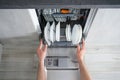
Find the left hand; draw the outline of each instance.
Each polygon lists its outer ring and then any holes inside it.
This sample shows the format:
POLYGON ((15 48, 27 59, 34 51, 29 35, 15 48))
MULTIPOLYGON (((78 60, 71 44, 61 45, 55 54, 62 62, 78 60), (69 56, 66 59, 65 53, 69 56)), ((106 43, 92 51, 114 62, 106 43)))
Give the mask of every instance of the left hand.
POLYGON ((43 41, 41 39, 39 46, 37 50, 37 54, 39 59, 39 62, 44 62, 45 56, 46 58, 47 49, 47 45, 43 45, 43 41))

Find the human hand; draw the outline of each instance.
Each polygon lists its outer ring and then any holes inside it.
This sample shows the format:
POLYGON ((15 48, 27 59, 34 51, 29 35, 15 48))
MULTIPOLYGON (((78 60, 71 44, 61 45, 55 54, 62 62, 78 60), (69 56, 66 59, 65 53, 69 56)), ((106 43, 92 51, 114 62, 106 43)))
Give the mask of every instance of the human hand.
POLYGON ((47 49, 47 45, 43 45, 43 41, 41 40, 38 47, 37 51, 38 59, 39 57, 39 62, 44 62, 45 56, 46 58, 47 49))
POLYGON ((77 58, 78 62, 82 60, 83 60, 86 49, 85 48, 85 42, 86 41, 82 40, 82 46, 81 48, 79 44, 77 47, 77 58))

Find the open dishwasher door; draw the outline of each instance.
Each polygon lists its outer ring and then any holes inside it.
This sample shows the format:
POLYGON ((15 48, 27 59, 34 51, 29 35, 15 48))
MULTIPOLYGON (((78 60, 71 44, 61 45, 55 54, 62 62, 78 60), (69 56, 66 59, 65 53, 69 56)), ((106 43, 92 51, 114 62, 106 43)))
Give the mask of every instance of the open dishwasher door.
MULTIPOLYGON (((40 35, 41 38, 43 39, 44 43, 48 44, 46 38, 47 36, 47 40, 49 38, 50 45, 48 45, 48 56, 46 57, 45 64, 48 70, 78 70, 78 65, 75 54, 76 52, 76 45, 72 44, 72 41, 70 40, 68 41, 66 37, 66 25, 69 24, 71 25, 71 30, 70 30, 73 34, 73 31, 76 32, 75 30, 72 30, 75 24, 77 24, 81 25, 82 35, 81 40, 80 38, 79 44, 81 44, 81 41, 83 38, 86 39, 88 33, 94 18, 97 11, 97 9, 79 9, 71 8, 65 9, 56 8, 52 9, 38 9, 36 10, 37 12, 40 25, 40 26, 42 33, 40 35), (59 37, 59 41, 55 39, 56 37, 56 35, 54 34, 59 33, 55 31, 59 23, 59 30, 60 28, 59 37), (49 34, 48 32, 46 36, 45 30, 48 30, 49 34), (51 37, 51 30, 52 32, 52 40, 51 37)), ((72 35, 75 36, 77 35, 72 35)))
MULTIPOLYGON (((71 39, 69 42, 66 38, 66 24, 70 24, 71 26, 71 33, 73 28, 73 27, 76 23, 77 24, 81 25, 82 31, 82 36, 80 41, 79 42, 80 45, 83 38, 86 39, 88 32, 91 26, 93 20, 97 11, 97 9, 73 9, 69 8, 71 9, 67 9, 66 8, 66 13, 60 13, 62 9, 37 9, 38 17, 41 29, 42 32, 40 36, 40 37, 45 41, 43 42, 48 44, 45 38, 45 33, 44 33, 46 25, 49 25, 50 30, 52 26, 53 31, 53 33, 55 29, 53 28, 55 27, 56 28, 55 24, 56 26, 60 21, 60 39, 59 41, 55 40, 51 40, 50 43, 51 43, 48 47, 47 56, 45 60, 45 63, 47 70, 48 75, 47 73, 48 80, 66 80, 66 79, 71 80, 76 79, 74 80, 79 80, 79 67, 76 58, 76 45, 72 44, 72 43, 71 39), (67 10, 68 10, 70 11, 67 12, 67 10), (53 26, 54 24, 54 27, 53 26)), ((49 36, 51 35, 49 34, 48 34, 49 36)), ((55 35, 52 36, 55 37, 55 35)), ((48 30, 48 27, 47 28, 48 30)))

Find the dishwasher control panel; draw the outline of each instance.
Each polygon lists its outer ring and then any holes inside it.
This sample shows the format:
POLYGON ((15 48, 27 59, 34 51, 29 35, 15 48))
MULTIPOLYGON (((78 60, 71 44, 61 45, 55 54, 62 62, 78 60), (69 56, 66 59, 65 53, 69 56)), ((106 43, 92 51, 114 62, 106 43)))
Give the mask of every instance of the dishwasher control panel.
POLYGON ((78 69, 78 64, 77 63, 73 63, 71 59, 67 56, 47 56, 45 60, 45 65, 47 68, 48 69, 78 69))

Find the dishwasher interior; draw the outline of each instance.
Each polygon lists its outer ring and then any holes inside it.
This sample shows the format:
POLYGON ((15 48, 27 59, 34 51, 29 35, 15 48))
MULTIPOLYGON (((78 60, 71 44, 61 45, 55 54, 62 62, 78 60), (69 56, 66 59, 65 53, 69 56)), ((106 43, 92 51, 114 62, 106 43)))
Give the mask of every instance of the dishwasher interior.
POLYGON ((47 69, 58 70, 60 69, 65 70, 74 70, 78 69, 78 66, 77 61, 72 59, 74 57, 70 55, 71 53, 70 52, 72 52, 76 53, 74 51, 74 47, 75 49, 76 45, 81 44, 82 40, 82 39, 86 39, 88 32, 97 10, 95 9, 85 9, 67 8, 46 8, 44 9, 36 9, 37 14, 41 30, 40 39, 42 38, 44 43, 44 44, 48 44, 49 50, 54 50, 54 51, 50 53, 55 55, 50 55, 46 57, 45 62, 45 66, 46 64, 47 69), (54 29, 53 32, 58 35, 57 36, 52 34, 52 37, 58 38, 51 41, 49 39, 50 45, 46 39, 46 32, 45 34, 46 25, 50 25, 48 27, 48 32, 47 36, 51 36, 50 29, 54 29), (79 37, 80 35, 79 42, 77 44, 73 44, 74 39, 73 41, 69 36, 66 36, 66 34, 68 35, 66 32, 67 32, 67 25, 69 25, 69 31, 70 33, 68 34, 73 36, 73 37, 79 34, 81 34, 77 36, 79 37), (57 48, 57 50, 60 48, 62 48, 65 50, 56 51, 54 48, 57 48), (77 28, 74 30, 72 29, 76 26, 75 25, 79 26, 81 28, 77 28), (67 49, 69 48, 68 52, 65 52, 66 47, 67 49), (59 23, 59 30, 57 30, 57 26, 59 23), (50 28, 53 26, 54 24, 54 28, 50 28), (81 30, 77 32, 77 29, 81 30), (74 33, 76 32, 76 34, 75 35, 71 35, 74 34, 74 33), (64 52, 66 53, 64 55, 64 52), (58 54, 59 52, 60 54, 60 55, 58 54), (61 55, 62 53, 63 55, 61 55), (79 33, 80 32, 82 33, 79 33), (67 54, 69 55, 66 55, 67 54))
MULTIPOLYGON (((90 10, 91 9, 83 9, 67 8, 55 8, 51 9, 38 9, 36 10, 37 12, 38 17, 41 29, 42 32, 40 37, 43 39, 44 43, 48 44, 45 38, 45 26, 47 25, 48 21, 50 26, 53 25, 53 22, 56 28, 57 24, 60 24, 60 32, 57 34, 61 34, 59 36, 59 40, 49 41, 50 42, 49 47, 74 47, 77 45, 72 44, 72 41, 67 39, 66 34, 67 34, 66 31, 66 25, 70 25, 70 34, 72 34, 73 28, 76 25, 74 24, 79 25, 80 25, 82 33, 82 35, 80 32, 81 39, 79 41, 80 44, 82 38, 84 38, 83 29, 84 31, 85 25, 85 24, 87 20, 90 10)), ((56 35, 57 32, 58 31, 54 31, 56 35)), ((55 37, 55 35, 52 36, 55 37)), ((47 35, 49 35, 48 33, 47 35)))

